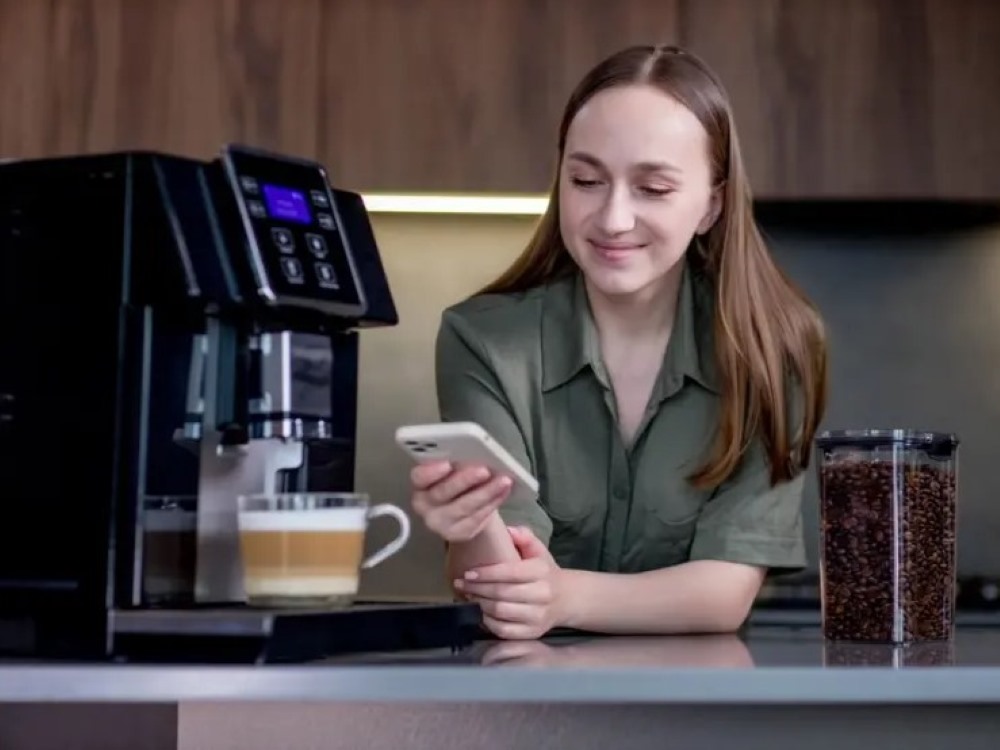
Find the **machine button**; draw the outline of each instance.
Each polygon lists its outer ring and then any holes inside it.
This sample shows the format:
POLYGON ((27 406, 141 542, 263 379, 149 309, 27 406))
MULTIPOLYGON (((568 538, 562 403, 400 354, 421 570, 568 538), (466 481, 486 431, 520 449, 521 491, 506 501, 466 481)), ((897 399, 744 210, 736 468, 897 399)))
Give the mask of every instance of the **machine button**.
POLYGON ((248 210, 251 216, 255 218, 263 218, 267 215, 263 203, 257 200, 249 200, 247 203, 248 210))
POLYGON ((294 253, 295 245, 293 236, 290 230, 280 227, 275 227, 271 230, 273 241, 282 253, 290 254, 294 253))
POLYGON ((321 227, 328 230, 335 230, 336 226, 332 215, 325 213, 320 213, 316 216, 321 227))
POLYGON ((339 284, 337 280, 335 271, 329 263, 321 262, 316 262, 315 267, 316 273, 321 287, 333 289, 339 288, 339 284))
POLYGON ((304 283, 304 276, 302 267, 300 263, 296 258, 290 257, 282 257, 281 262, 282 268, 289 282, 299 284, 304 283))
POLYGON ((311 190, 310 194, 312 202, 315 206, 322 208, 326 208, 330 205, 328 197, 325 192, 317 190, 311 190))
POLYGON ((259 187, 257 181, 254 177, 243 175, 245 176, 240 176, 240 183, 243 190, 248 194, 256 195, 259 191, 259 187))
POLYGON ((327 256, 328 250, 325 240, 321 235, 311 233, 307 233, 306 236, 307 245, 311 253, 318 258, 323 258, 327 256))

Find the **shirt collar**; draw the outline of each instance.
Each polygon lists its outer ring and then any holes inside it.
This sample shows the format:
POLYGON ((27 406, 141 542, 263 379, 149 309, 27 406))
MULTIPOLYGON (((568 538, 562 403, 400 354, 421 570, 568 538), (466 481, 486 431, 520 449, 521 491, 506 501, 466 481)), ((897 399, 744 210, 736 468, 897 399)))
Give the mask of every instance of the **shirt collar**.
MULTIPOLYGON (((609 387, 609 380, 601 358, 598 336, 586 292, 582 274, 577 272, 548 286, 543 300, 542 327, 543 391, 551 391, 567 382, 588 366, 604 387, 609 387)), ((710 287, 700 273, 685 261, 679 293, 674 326, 653 397, 662 400, 677 392, 689 378, 712 392, 719 393, 715 373, 713 339, 713 301, 710 287)))

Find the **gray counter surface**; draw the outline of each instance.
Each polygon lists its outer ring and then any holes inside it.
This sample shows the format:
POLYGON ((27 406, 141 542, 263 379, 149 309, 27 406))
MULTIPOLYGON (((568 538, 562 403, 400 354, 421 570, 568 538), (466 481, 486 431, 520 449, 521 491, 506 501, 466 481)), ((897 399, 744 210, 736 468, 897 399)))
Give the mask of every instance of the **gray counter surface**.
POLYGON ((0 662, 0 702, 173 703, 228 701, 309 702, 489 702, 711 704, 1000 704, 1000 628, 961 629, 953 642, 905 647, 828 643, 812 628, 755 627, 740 636, 644 637, 563 637, 531 642, 481 642, 457 654, 434 652, 359 655, 294 666, 244 666, 89 664, 0 662))

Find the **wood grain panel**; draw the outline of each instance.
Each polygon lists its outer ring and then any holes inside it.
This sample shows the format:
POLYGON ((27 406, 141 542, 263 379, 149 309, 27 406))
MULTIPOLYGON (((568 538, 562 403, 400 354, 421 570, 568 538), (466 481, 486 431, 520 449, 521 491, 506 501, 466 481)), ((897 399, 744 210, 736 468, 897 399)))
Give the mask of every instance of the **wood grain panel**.
POLYGON ((476 191, 543 190, 551 176, 557 122, 568 91, 591 63, 620 46, 649 38, 673 41, 676 0, 641 0, 619 6, 596 0, 569 3, 555 0, 231 0, 0 0, 0 109, 7 114, 0 125, 0 153, 15 157, 128 148, 151 148, 192 155, 211 155, 223 142, 236 140, 322 159, 340 184, 358 189, 476 191))
POLYGON ((317 69, 319 0, 250 1, 246 0, 3 0, 0 4, 0 112, 0 153, 10 156, 31 156, 124 148, 151 148, 195 155, 213 154, 224 141, 239 140, 311 154, 315 152, 318 128, 316 109, 320 88, 317 69))
MULTIPOLYGON (((805 190, 811 194, 876 193, 926 170, 931 161, 926 149, 913 155, 906 174, 897 174, 893 156, 902 149, 880 150, 886 130, 897 129, 909 107, 916 111, 925 110, 920 89, 911 98, 892 84, 891 76, 877 74, 881 56, 893 63, 893 54, 904 54, 909 65, 927 49, 926 39, 917 36, 908 50, 890 40, 890 51, 881 48, 896 21, 887 11, 887 3, 869 0, 844 0, 835 4, 821 0, 759 0, 749 5, 739 0, 702 0, 683 4, 682 29, 683 42, 707 59, 723 79, 731 95, 751 178, 757 191, 766 194, 793 194, 805 190)), ((920 27, 910 16, 920 3, 909 3, 897 28, 920 27)), ((928 122, 924 116, 909 137, 923 140, 928 122)), ((917 58, 918 69, 926 66, 917 58)))
POLYGON ((903 197, 914 198, 1000 195, 1000 173, 994 167, 1000 146, 1000 97, 973 94, 985 84, 1000 91, 1000 4, 990 0, 814 0, 684 0, 680 19, 682 42, 709 60, 725 81, 732 97, 750 172, 758 193, 776 197, 903 197), (960 112, 964 127, 954 118, 960 112))
POLYGON ((425 0, 0 0, 0 156, 33 156, 141 147, 206 157, 231 140, 321 159, 339 185, 360 190, 471 191, 544 191, 553 171, 557 125, 565 99, 580 76, 601 57, 631 43, 681 42, 703 56, 720 73, 731 95, 754 187, 759 197, 1000 197, 1000 2, 994 0, 425 0))
POLYGON ((958 197, 1000 197, 1000 3, 995 0, 967 0, 957 3, 933 2, 928 4, 927 24, 930 29, 930 66, 927 83, 932 93, 930 113, 933 131, 935 193, 940 195, 958 197))

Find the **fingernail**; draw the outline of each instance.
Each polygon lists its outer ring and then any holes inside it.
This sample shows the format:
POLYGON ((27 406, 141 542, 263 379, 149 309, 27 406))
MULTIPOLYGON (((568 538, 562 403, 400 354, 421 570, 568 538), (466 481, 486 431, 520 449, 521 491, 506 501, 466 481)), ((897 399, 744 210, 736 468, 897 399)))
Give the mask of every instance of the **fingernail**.
POLYGON ((464 575, 465 580, 474 580, 478 578, 478 573, 475 571, 467 571, 464 575))
POLYGON ((464 581, 461 579, 455 579, 453 582, 455 588, 462 589, 464 586, 464 581))
POLYGON ((500 484, 503 489, 509 488, 512 484, 512 481, 510 477, 504 476, 500 479, 500 484))

